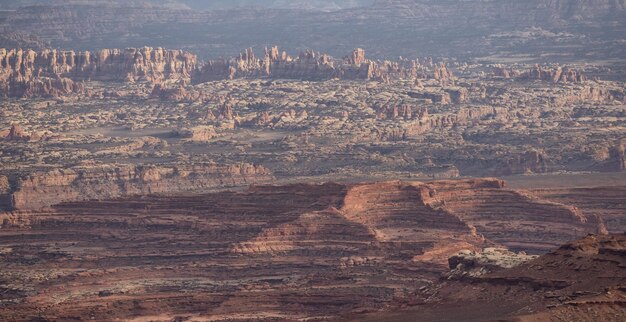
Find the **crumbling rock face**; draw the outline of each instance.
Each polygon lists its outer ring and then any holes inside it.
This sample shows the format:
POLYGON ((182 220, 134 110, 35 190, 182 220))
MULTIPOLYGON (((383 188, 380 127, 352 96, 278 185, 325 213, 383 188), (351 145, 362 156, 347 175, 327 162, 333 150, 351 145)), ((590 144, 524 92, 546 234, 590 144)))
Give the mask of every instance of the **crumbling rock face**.
MULTIPOLYGON (((349 80, 375 80, 387 83, 392 80, 403 79, 411 80, 433 78, 443 85, 452 85, 456 78, 445 64, 433 65, 431 59, 427 66, 420 65, 419 60, 375 61, 367 59, 363 49, 358 48, 343 59, 335 59, 328 55, 309 50, 304 51, 294 58, 276 47, 266 48, 263 58, 257 57, 252 48, 248 48, 237 57, 229 59, 211 60, 201 64, 195 55, 181 50, 168 50, 161 48, 144 47, 123 49, 105 49, 93 52, 83 52, 48 50, 37 51, 18 49, 0 49, 0 93, 6 97, 54 97, 84 93, 84 81, 127 82, 146 82, 156 84, 150 97, 176 101, 199 101, 205 99, 202 93, 183 87, 190 82, 196 84, 220 80, 230 80, 238 78, 258 78, 316 80, 342 79, 349 80)), ((446 95, 433 100, 446 102, 452 100, 457 103, 466 101, 467 93, 460 89, 449 89, 450 99, 446 95)))
POLYGON ((508 160, 506 166, 500 170, 503 175, 517 174, 524 173, 544 173, 549 172, 549 160, 547 156, 543 152, 535 150, 531 150, 520 155, 515 158, 508 160))
POLYGON ((602 154, 596 158, 597 163, 594 167, 597 171, 606 172, 621 172, 626 170, 626 139, 618 140, 618 141, 602 151, 601 150, 602 154))
POLYGON ((200 83, 213 80, 218 80, 240 78, 256 78, 265 77, 278 78, 319 80, 340 77, 342 71, 335 67, 334 63, 329 56, 308 50, 300 53, 296 58, 291 57, 285 52, 280 52, 276 46, 269 49, 266 48, 264 58, 257 58, 251 48, 247 49, 236 58, 227 60, 208 61, 194 76, 193 83, 200 83))
POLYGON ((428 91, 420 92, 416 91, 414 92, 409 92, 408 95, 412 97, 431 101, 432 103, 436 103, 444 105, 450 104, 452 101, 450 94, 446 92, 434 92, 428 91))
POLYGON ((393 103, 380 106, 373 106, 377 111, 379 119, 397 119, 399 118, 408 120, 412 119, 423 120, 425 121, 429 119, 428 109, 427 108, 415 106, 407 104, 398 104, 393 103))
POLYGON ((11 204, 1 207, 21 210, 38 209, 62 202, 96 199, 107 199, 131 195, 139 195, 168 192, 197 190, 201 189, 267 182, 272 179, 270 171, 264 167, 247 164, 227 165, 205 164, 195 164, 193 165, 163 166, 108 165, 104 166, 81 166, 70 168, 54 170, 44 173, 33 174, 18 180, 16 187, 10 192, 11 204))
POLYGON ((463 250, 457 254, 449 258, 448 261, 451 271, 448 275, 448 278, 463 277, 467 276, 471 277, 475 277, 501 269, 511 268, 538 257, 537 255, 528 255, 522 252, 518 253, 512 252, 507 249, 495 248, 485 248, 480 252, 476 252, 469 250, 463 250))
POLYGON ((469 98, 469 92, 466 88, 458 87, 456 88, 448 88, 444 90, 450 95, 450 97, 452 102, 456 104, 459 104, 467 102, 469 98))
POLYGON ((210 126, 198 126, 188 129, 184 129, 176 131, 176 136, 187 139, 190 141, 201 142, 205 142, 210 140, 217 136, 217 133, 214 127, 210 126))
POLYGON ((569 104, 575 104, 581 102, 612 102, 614 98, 611 91, 609 89, 593 86, 585 86, 581 87, 578 87, 571 90, 564 95, 553 96, 549 98, 549 103, 554 106, 561 107, 565 106, 569 104))
MULTIPOLYGON (((277 79, 326 80, 335 78, 351 80, 359 79, 364 80, 372 79, 384 81, 399 78, 407 78, 411 79, 416 77, 419 62, 415 61, 401 62, 376 62, 366 59, 364 50, 360 48, 356 49, 342 60, 335 59, 326 54, 319 53, 309 50, 303 51, 296 57, 291 57, 284 51, 279 51, 278 47, 265 48, 265 54, 263 58, 257 58, 251 48, 247 49, 236 58, 225 60, 211 60, 207 62, 194 74, 193 83, 199 83, 217 80, 240 78, 260 78, 265 77, 277 79)), ((451 75, 445 67, 443 71, 438 71, 437 74, 444 79, 448 79, 451 75)))
POLYGON ((395 241, 423 243, 428 241, 432 233, 441 236, 450 234, 451 239, 453 234, 472 236, 472 230, 469 225, 453 214, 439 209, 432 208, 428 202, 434 192, 428 185, 424 185, 396 182, 386 182, 388 183, 367 184, 354 187, 348 190, 341 209, 347 218, 352 221, 357 222, 373 230, 376 237, 382 241, 395 241), (424 231, 406 231, 402 228, 415 220, 416 216, 420 218, 420 225, 424 227, 424 231))
POLYGON ((506 79, 514 79, 528 81, 542 81, 554 83, 581 83, 586 82, 587 78, 582 71, 570 67, 552 66, 542 66, 536 65, 528 70, 521 70, 501 65, 494 65, 493 70, 494 76, 506 79))
POLYGON ((608 230, 609 233, 623 233, 626 229, 626 219, 623 214, 626 210, 626 187, 592 187, 586 188, 568 188, 536 189, 531 191, 532 196, 548 201, 564 205, 571 205, 573 210, 582 214, 588 218, 593 218, 597 223, 596 231, 601 231, 608 230))
POLYGON ((583 82, 587 80, 585 76, 580 72, 576 70, 565 67, 565 68, 558 66, 554 68, 547 68, 536 66, 529 70, 520 74, 518 78, 525 80, 538 80, 551 82, 556 83, 579 83, 583 82))
POLYGON ((11 81, 7 83, 0 84, 1 90, 5 97, 32 98, 36 97, 53 98, 65 96, 73 94, 80 94, 84 93, 84 84, 77 82, 75 82, 68 78, 55 78, 55 79, 44 77, 26 81, 11 81))
POLYGON ((8 178, 5 176, 0 176, 0 212, 6 211, 9 207, 7 206, 11 204, 11 200, 10 193, 11 187, 8 178))
POLYGON ((187 88, 181 84, 174 85, 171 87, 165 86, 162 84, 155 84, 149 97, 152 98, 157 98, 164 101, 183 102, 202 102, 210 99, 211 97, 202 92, 187 88))
POLYGON ((0 194, 8 193, 10 188, 9 182, 7 177, 5 176, 0 176, 0 194))

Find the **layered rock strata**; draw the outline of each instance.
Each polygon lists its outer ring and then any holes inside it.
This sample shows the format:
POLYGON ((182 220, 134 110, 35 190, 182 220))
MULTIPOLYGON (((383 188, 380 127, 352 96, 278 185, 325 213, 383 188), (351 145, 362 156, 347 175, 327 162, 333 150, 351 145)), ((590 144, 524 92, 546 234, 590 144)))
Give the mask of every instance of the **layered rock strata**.
POLYGON ((124 196, 199 190, 267 182, 272 180, 271 172, 263 167, 249 164, 221 165, 205 163, 201 164, 168 166, 150 165, 143 166, 123 165, 80 166, 33 174, 21 178, 17 178, 13 188, 3 194, 5 203, 0 206, 5 209, 34 210, 64 202, 97 199, 110 199, 124 196))
MULTIPOLYGON (((9 320, 25 320, 34 315, 67 319, 91 315, 104 320, 140 318, 171 320, 192 314, 198 319, 226 320, 236 316, 246 319, 334 319, 357 313, 425 302, 430 298, 430 289, 448 269, 448 258, 464 249, 475 252, 513 242, 519 244, 520 236, 531 250, 541 248, 545 238, 559 242, 583 234, 584 223, 553 215, 558 207, 542 210, 544 227, 568 227, 572 235, 545 231, 545 235, 518 235, 525 225, 539 217, 540 213, 527 210, 544 207, 542 202, 516 197, 499 179, 423 182, 388 182, 353 184, 296 184, 284 186, 254 186, 245 191, 192 194, 156 195, 109 200, 64 203, 38 211, 15 211, 2 213, 0 279, 5 280, 0 317, 9 320), (478 211, 470 216, 446 205, 463 198, 468 199, 490 195, 492 212, 478 211), (497 236, 500 244, 482 236, 497 236), (52 268, 51 274, 39 276, 52 268), (34 242, 24 245, 25 238, 34 242)), ((147 170, 138 180, 156 183, 168 182, 158 178, 159 171, 147 170)))

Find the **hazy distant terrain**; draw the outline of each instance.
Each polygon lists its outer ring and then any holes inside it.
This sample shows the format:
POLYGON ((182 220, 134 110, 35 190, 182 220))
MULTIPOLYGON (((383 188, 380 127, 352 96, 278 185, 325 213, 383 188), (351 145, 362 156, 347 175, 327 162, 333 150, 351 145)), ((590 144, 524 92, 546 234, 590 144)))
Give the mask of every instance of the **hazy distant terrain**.
POLYGON ((253 8, 297 9, 330 11, 369 5, 373 4, 375 0, 269 0, 212 0, 208 1, 198 0, 130 0, 128 1, 116 0, 21 0, 15 1, 7 0, 2 0, 0 3, 0 9, 15 9, 23 6, 36 5, 63 4, 106 4, 129 5, 151 5, 164 6, 170 8, 188 9, 219 10, 238 8, 253 8))
MULTIPOLYGON (((261 48, 277 44, 289 50, 315 49, 339 56, 344 55, 356 47, 367 48, 370 56, 379 58, 414 57, 428 55, 467 58, 483 58, 497 61, 518 60, 522 61, 621 60, 626 54, 626 14, 624 1, 599 0, 585 1, 578 0, 480 1, 383 0, 355 1, 286 1, 282 0, 252 1, 247 0, 231 1, 156 0, 152 1, 2 1, 0 7, 16 9, 21 4, 41 3, 46 6, 23 7, 10 14, 0 15, 0 29, 8 36, 17 32, 36 37, 58 48, 99 50, 105 44, 110 47, 160 46, 190 50, 204 57, 222 57, 235 55, 246 47, 261 48)), ((0 39, 0 47, 16 43, 16 37, 6 40, 0 39)))

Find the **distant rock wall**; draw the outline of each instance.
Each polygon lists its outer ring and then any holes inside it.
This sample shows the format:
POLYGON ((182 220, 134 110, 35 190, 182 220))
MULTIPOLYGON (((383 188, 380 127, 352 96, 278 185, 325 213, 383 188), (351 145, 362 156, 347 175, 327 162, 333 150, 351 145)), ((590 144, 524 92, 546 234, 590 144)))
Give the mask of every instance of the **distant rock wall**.
MULTIPOLYGON (((334 78, 351 80, 360 79, 366 80, 371 79, 383 81, 400 78, 415 78, 418 74, 420 65, 418 60, 403 60, 396 62, 387 61, 377 62, 365 58, 365 50, 358 48, 342 59, 335 59, 329 55, 307 50, 302 52, 296 57, 289 56, 285 51, 280 51, 277 47, 265 48, 265 55, 261 58, 257 58, 251 48, 247 49, 236 58, 225 60, 210 60, 193 76, 193 83, 200 83, 215 80, 242 78, 256 78, 263 77, 279 79, 325 80, 334 78)), ((436 71, 434 78, 448 79, 453 75, 442 64, 442 71, 436 71)))
POLYGON ((113 49, 105 49, 94 52, 87 51, 83 52, 48 50, 39 51, 16 49, 9 50, 0 48, 0 96, 11 97, 55 97, 84 91, 84 86, 79 82, 92 80, 105 81, 122 81, 129 82, 144 81, 158 83, 169 80, 189 80, 193 71, 197 66, 197 57, 190 53, 179 50, 166 50, 162 48, 145 48, 113 49))
POLYGON ((188 191, 268 182, 273 179, 269 170, 263 167, 249 164, 221 165, 206 163, 202 164, 167 166, 148 165, 144 166, 126 165, 87 166, 53 170, 45 173, 37 173, 18 179, 15 189, 0 188, 0 199, 5 201, 0 205, 1 209, 35 210, 63 202, 78 201, 96 199, 109 199, 132 195, 140 195, 171 192, 188 191))

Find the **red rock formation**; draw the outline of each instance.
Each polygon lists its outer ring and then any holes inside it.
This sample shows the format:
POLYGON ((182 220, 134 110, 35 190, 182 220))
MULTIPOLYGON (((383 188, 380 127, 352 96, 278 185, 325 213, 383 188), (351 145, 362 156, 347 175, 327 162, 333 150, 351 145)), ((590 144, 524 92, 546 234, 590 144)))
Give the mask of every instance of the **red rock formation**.
POLYGON ((505 67, 501 66, 497 66, 493 68, 494 75, 498 77, 501 77, 507 79, 511 78, 511 72, 505 67))
POLYGON ((386 104, 382 106, 374 106, 374 107, 378 114, 378 118, 383 119, 402 119, 409 120, 413 119, 426 121, 428 118, 428 109, 424 107, 414 106, 407 104, 400 104, 393 103, 389 104, 386 104))
POLYGON ((17 124, 13 124, 10 129, 9 132, 4 139, 6 140, 15 141, 26 141, 30 140, 30 136, 26 134, 25 133, 21 127, 17 124))
MULTIPOLYGON (((591 235, 576 241, 568 243, 551 252, 511 267, 498 267, 476 260, 466 262, 469 270, 432 287, 428 293, 434 300, 406 310, 394 310, 393 314, 378 314, 366 321, 397 321, 399 316, 404 321, 425 321, 434 319, 441 320, 457 320, 459 316, 468 317, 475 321, 496 320, 519 321, 557 321, 561 320, 582 321, 621 321, 626 319, 626 313, 623 309, 625 293, 626 274, 623 268, 626 249, 626 235, 621 233, 614 235, 591 235), (492 268, 479 271, 478 266, 486 264, 492 268)), ((492 259, 497 256, 499 261, 507 260, 511 261, 514 255, 503 255, 494 254, 493 249, 488 251, 492 259)))
POLYGON ((620 186, 618 187, 601 187, 579 188, 567 188, 535 189, 530 191, 531 195, 557 204, 570 205, 588 218, 592 218, 599 217, 598 225, 603 224, 610 233, 620 233, 626 231, 626 218, 623 216, 626 211, 626 187, 620 186))
POLYGON ((503 188, 505 182, 498 180, 479 180, 474 182, 468 181, 442 181, 433 183, 432 188, 434 192, 427 202, 434 207, 438 207, 459 217, 465 222, 475 228, 477 232, 488 239, 505 245, 510 249, 537 252, 550 250, 566 241, 582 236, 588 232, 594 232, 596 228, 595 217, 588 217, 572 206, 547 201, 512 190, 503 188), (510 212, 512 208, 517 208, 523 212, 519 218, 517 214, 510 212))
MULTIPOLYGON (((10 291, 3 292, 3 298, 12 302, 0 307, 0 320, 26 320, 32 315, 62 319, 92 315, 104 320, 125 320, 142 316, 176 317, 195 312, 198 319, 239 316, 265 318, 269 315, 278 319, 340 318, 359 312, 439 299, 458 293, 444 292, 432 297, 440 287, 464 281, 448 280, 439 285, 441 274, 448 271, 448 258, 463 249, 477 251, 497 244, 489 240, 491 236, 505 244, 526 245, 531 249, 585 234, 580 223, 568 217, 563 207, 525 198, 504 187, 504 182, 492 178, 424 183, 392 182, 357 184, 297 184, 285 186, 252 186, 247 191, 194 194, 156 195, 109 200, 64 203, 36 212, 7 212, 0 214, 4 247, 0 248, 2 271, 12 277, 10 291), (51 268, 55 270, 43 284, 33 281, 51 268), (527 225, 546 227, 529 235, 527 225), (57 301, 72 293, 72 301, 57 301)), ((602 242, 602 246, 580 245, 576 254, 540 264, 545 271, 551 271, 554 263, 565 258, 571 268, 580 255, 603 256, 603 268, 618 267, 619 243, 602 242)), ((135 181, 122 180, 132 191, 139 182, 155 188, 171 179, 159 168, 148 167, 134 172, 135 181)), ((494 284, 529 292, 546 280, 555 283, 564 279, 521 279, 511 275, 498 275, 500 279, 487 276, 494 284)), ((95 174, 84 173, 82 179, 56 178, 47 183, 67 185, 79 180, 95 179, 95 174)), ((493 294, 476 288, 471 295, 476 299, 493 294)), ((533 274, 542 270, 527 266, 524 274, 533 274)), ((70 186, 49 193, 72 191, 70 186)), ((193 182, 193 171, 189 171, 187 182, 193 182)), ((110 186, 98 186, 95 190, 109 190, 110 186)), ((115 180, 118 176, 106 171, 115 180)), ((128 174, 120 168, 120 175, 128 174)))
POLYGON ((219 119, 228 120, 232 120, 234 119, 233 106, 230 102, 224 102, 219 108, 217 112, 217 118, 219 119))
POLYGON ((36 141, 40 139, 40 136, 36 134, 29 134, 24 131, 18 124, 12 124, 11 128, 7 131, 2 131, 7 133, 4 136, 2 132, 0 132, 0 136, 5 140, 10 141, 36 141))
POLYGON ((592 86, 583 86, 572 89, 564 95, 560 95, 552 96, 547 98, 548 103, 554 106, 560 107, 581 102, 612 102, 614 98, 611 91, 605 88, 598 87, 592 86))
POLYGON ((214 127, 210 126, 199 126, 188 129, 184 129, 175 131, 174 134, 178 137, 187 139, 191 141, 204 142, 208 141, 212 139, 217 136, 217 134, 214 127))

